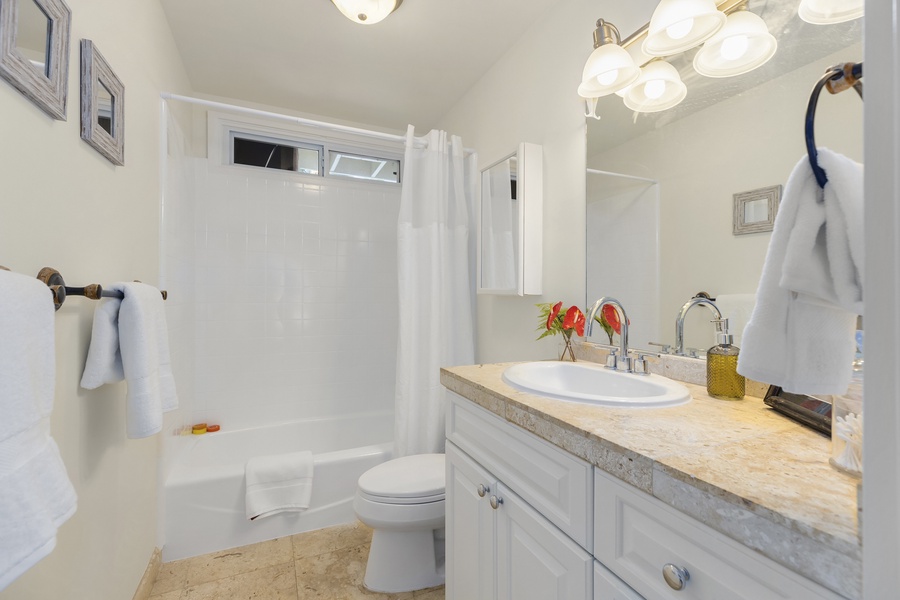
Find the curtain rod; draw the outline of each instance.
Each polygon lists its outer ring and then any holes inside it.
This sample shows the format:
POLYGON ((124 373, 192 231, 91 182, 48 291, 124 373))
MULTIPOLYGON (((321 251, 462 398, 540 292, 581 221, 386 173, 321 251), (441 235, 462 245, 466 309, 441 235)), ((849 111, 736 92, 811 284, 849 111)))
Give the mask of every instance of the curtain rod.
MULTIPOLYGON (((245 114, 286 121, 292 123, 327 129, 380 139, 404 145, 406 141, 406 136, 381 132, 293 116, 214 101, 175 94, 162 91, 160 95, 163 100, 174 100, 245 114)), ((427 147, 424 138, 414 137, 414 147, 419 148, 427 147)), ((464 148, 465 154, 473 154, 475 150, 468 148, 464 148)))

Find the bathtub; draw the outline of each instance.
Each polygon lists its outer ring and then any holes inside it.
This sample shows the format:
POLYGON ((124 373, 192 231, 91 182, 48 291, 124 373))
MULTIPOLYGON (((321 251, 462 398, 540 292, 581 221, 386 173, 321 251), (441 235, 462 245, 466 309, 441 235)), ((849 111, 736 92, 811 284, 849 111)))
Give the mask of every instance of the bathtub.
POLYGON ((165 483, 165 542, 162 559, 166 562, 349 522, 355 519, 352 504, 359 476, 372 467, 389 459, 392 451, 393 412, 380 412, 352 416, 297 421, 257 428, 211 433, 190 438, 165 483), (310 449, 314 455, 314 477, 310 509, 302 512, 284 513, 253 521, 246 520, 244 466, 250 457, 291 452, 310 449))

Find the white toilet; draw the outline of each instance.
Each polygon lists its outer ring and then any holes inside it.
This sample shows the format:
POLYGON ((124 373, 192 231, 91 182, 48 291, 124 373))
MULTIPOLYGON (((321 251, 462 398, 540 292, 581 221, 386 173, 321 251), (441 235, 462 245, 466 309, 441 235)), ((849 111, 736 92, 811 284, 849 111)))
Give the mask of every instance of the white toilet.
POLYGON ((357 493, 354 500, 354 509, 359 520, 374 530, 364 582, 366 587, 372 591, 393 593, 411 591, 444 584, 445 454, 424 454, 404 457, 388 461, 370 469, 359 478, 357 493))

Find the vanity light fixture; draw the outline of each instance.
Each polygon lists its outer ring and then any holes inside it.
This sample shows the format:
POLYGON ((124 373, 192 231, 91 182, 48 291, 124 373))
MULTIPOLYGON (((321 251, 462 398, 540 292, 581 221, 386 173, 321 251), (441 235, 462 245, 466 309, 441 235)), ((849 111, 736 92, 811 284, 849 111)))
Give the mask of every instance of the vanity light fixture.
POLYGON ((647 36, 642 45, 642 51, 649 56, 667 56, 679 53, 697 46, 715 34, 725 23, 726 15, 717 9, 716 0, 662 0, 652 15, 647 36))
POLYGON ((802 0, 797 13, 803 21, 813 24, 822 25, 841 23, 862 17, 864 13, 864 0, 802 0))
POLYGON ((761 17, 747 10, 740 10, 729 15, 724 26, 713 37, 708 40, 694 57, 693 66, 699 74, 713 78, 729 77, 749 72, 763 65, 774 56, 777 48, 777 40, 768 30, 767 26, 761 17))
POLYGON ((588 58, 583 69, 582 81, 578 88, 578 93, 587 103, 586 116, 598 117, 595 112, 598 98, 617 92, 627 87, 636 81, 640 74, 640 70, 629 53, 620 46, 620 34, 615 26, 601 18, 597 21, 594 33, 594 49, 588 58))
POLYGON ((641 68, 641 73, 638 79, 628 90, 624 97, 624 103, 628 108, 637 112, 649 113, 662 111, 674 107, 686 98, 687 89, 675 67, 664 60, 655 60, 641 68))
POLYGON ((341 13, 353 22, 360 24, 369 25, 377 23, 383 20, 400 6, 403 0, 331 0, 341 13))

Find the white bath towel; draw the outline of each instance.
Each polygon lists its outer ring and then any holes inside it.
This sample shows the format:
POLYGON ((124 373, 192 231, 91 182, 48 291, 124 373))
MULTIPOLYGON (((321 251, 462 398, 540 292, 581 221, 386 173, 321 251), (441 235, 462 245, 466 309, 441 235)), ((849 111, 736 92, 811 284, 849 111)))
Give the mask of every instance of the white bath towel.
POLYGON ((162 425, 162 413, 177 408, 178 402, 171 366, 164 304, 159 289, 140 283, 115 283, 110 288, 124 293, 122 300, 112 298, 103 300, 95 311, 91 342, 81 383, 85 389, 94 389, 104 384, 118 382, 124 378, 127 382, 126 413, 126 431, 129 438, 141 438, 160 432, 162 425))
POLYGON ((56 445, 49 433, 49 418, 53 407, 55 376, 54 309, 48 288, 35 278, 0 270, 0 390, 0 591, 55 548, 57 528, 76 511, 77 498, 56 445))
POLYGON ((734 335, 734 344, 740 348, 742 347, 742 340, 743 332, 749 320, 756 302, 756 294, 720 294, 716 296, 715 303, 721 312, 723 317, 729 319, 729 331, 734 335))
POLYGON ((776 220, 757 294, 757 303, 744 333, 738 367, 739 373, 756 380, 780 386, 789 392, 811 394, 844 394, 851 379, 856 315, 863 312, 863 166, 826 149, 819 149, 819 163, 827 173, 828 182, 823 190, 818 187, 806 157, 802 158, 791 174, 776 220))
POLYGON ((302 451, 293 453, 256 457, 247 461, 245 469, 246 491, 246 515, 249 520, 271 516, 286 511, 302 511, 309 507, 312 492, 313 474, 313 456, 311 451, 302 451))

